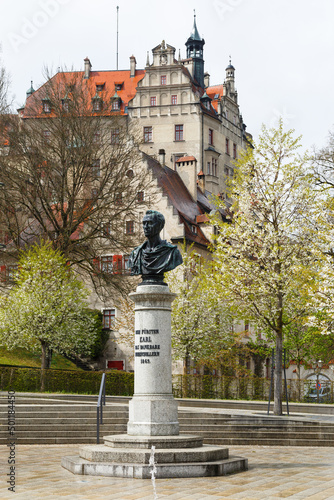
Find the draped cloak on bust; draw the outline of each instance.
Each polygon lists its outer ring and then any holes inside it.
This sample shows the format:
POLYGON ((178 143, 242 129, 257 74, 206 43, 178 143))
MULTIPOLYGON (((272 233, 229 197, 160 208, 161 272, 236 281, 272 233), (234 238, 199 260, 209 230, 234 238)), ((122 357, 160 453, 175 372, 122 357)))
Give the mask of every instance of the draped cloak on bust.
POLYGON ((181 254, 176 245, 173 245, 165 240, 163 240, 158 246, 153 249, 148 248, 148 241, 146 241, 141 245, 135 248, 132 252, 129 259, 129 266, 131 270, 131 275, 160 275, 175 268, 183 262, 181 254))

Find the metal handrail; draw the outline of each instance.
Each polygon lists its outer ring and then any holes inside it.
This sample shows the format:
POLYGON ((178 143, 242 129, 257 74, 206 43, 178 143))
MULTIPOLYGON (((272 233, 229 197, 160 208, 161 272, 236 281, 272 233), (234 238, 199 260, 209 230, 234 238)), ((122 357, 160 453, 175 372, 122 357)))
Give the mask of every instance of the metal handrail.
POLYGON ((99 438, 100 424, 103 424, 103 405, 105 405, 105 373, 103 373, 102 376, 99 393, 97 405, 97 444, 99 444, 99 438))

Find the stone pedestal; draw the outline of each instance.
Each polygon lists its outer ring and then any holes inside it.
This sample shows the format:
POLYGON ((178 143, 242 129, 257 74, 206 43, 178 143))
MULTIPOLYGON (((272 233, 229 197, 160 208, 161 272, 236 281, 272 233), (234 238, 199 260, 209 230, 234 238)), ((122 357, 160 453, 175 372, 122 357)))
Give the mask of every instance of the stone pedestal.
POLYGON ((134 396, 129 405, 129 418, 127 434, 122 435, 104 436, 104 445, 81 446, 78 456, 62 458, 62 466, 75 474, 99 475, 117 477, 150 478, 152 474, 151 456, 155 449, 155 478, 219 476, 243 471, 248 469, 248 460, 241 457, 230 457, 228 449, 220 446, 204 445, 201 437, 189 435, 179 435, 177 404, 172 395, 171 322, 171 303, 175 297, 165 285, 139 285, 137 291, 129 296, 135 303, 135 385, 134 396))
POLYGON ((134 365, 135 373, 134 396, 129 405, 129 419, 127 433, 134 436, 156 436, 179 435, 179 429, 177 410, 177 403, 172 396, 171 319, 171 304, 176 295, 171 293, 167 286, 157 285, 143 285, 138 287, 135 293, 130 294, 130 298, 135 302, 135 360, 134 365))

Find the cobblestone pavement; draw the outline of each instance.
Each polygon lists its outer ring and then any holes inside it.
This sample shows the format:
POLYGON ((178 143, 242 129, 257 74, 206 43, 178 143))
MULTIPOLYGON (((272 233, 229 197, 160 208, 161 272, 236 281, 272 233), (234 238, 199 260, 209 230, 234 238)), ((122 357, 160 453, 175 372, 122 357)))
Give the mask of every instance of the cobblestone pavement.
POLYGON ((47 499, 110 500, 154 500, 167 498, 177 500, 238 499, 242 500, 255 499, 270 500, 286 498, 291 499, 334 500, 334 448, 247 446, 230 446, 230 455, 239 455, 249 459, 249 471, 225 477, 178 479, 157 479, 155 496, 151 480, 112 478, 74 475, 60 466, 61 458, 67 455, 77 455, 79 445, 75 445, 18 445, 16 449, 16 478, 15 493, 7 490, 9 467, 7 463, 9 448, 0 445, 0 498, 4 500, 11 499, 38 500, 47 499))

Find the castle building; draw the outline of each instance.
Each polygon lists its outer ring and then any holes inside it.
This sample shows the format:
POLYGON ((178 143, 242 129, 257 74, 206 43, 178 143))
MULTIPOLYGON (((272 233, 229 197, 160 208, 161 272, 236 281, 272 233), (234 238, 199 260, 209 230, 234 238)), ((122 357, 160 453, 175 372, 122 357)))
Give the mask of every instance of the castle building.
MULTIPOLYGON (((152 49, 152 62, 148 54, 145 69, 137 69, 135 56, 130 56, 130 70, 104 71, 94 71, 88 57, 84 58, 84 71, 61 73, 65 80, 75 74, 92 92, 91 106, 94 114, 103 116, 105 126, 109 127, 110 145, 118 144, 119 129, 111 118, 117 117, 132 136, 141 137, 142 166, 150 170, 157 195, 153 207, 165 214, 166 224, 162 236, 176 244, 193 244, 195 251, 204 256, 208 255, 208 247, 213 229, 206 224, 206 215, 214 208, 210 200, 210 194, 226 197, 226 180, 234 174, 234 162, 250 140, 239 109, 237 92, 235 86, 235 70, 230 60, 226 70, 225 81, 217 85, 210 85, 210 77, 204 67, 204 40, 200 36, 194 16, 193 28, 186 42, 186 59, 176 58, 175 49, 164 41, 152 49)), ((132 370, 132 363, 127 348, 119 343, 112 327, 114 317, 122 313, 117 308, 117 303, 102 303, 100 299, 92 294, 92 306, 103 311, 105 329, 110 329, 111 341, 104 360, 105 367, 132 370)), ((18 111, 21 120, 35 119, 36 115, 31 115, 32 103, 39 103, 39 117, 52 119, 52 111, 48 97, 43 86, 35 91, 31 82, 25 106, 18 111)), ((120 262, 123 269, 128 255, 115 255, 115 249, 103 247, 100 262, 120 262)), ((40 120, 45 128, 45 140, 51 140, 46 120, 40 120)), ((68 97, 65 93, 61 97, 64 110, 68 105, 68 97)), ((56 81, 61 77, 58 73, 50 79, 56 81)), ((139 222, 130 226, 139 231, 139 222)), ((1 273, 8 272, 1 267, 1 273)), ((147 198, 149 193, 141 194, 147 198)))
POLYGON ((152 50, 153 60, 150 64, 148 56, 144 76, 138 83, 135 96, 129 101, 127 108, 130 121, 142 130, 143 141, 142 148, 147 154, 158 155, 159 149, 164 149, 166 154, 166 165, 179 173, 192 194, 195 194, 196 180, 194 185, 193 179, 201 172, 206 191, 217 195, 226 193, 225 179, 233 175, 234 163, 241 149, 245 148, 248 138, 238 104, 238 96, 235 86, 235 69, 230 62, 226 69, 225 82, 211 87, 209 74, 204 72, 204 40, 200 37, 194 16, 194 25, 186 44, 188 57, 184 60, 175 57, 175 48, 163 42, 152 50), (196 160, 193 164, 193 175, 180 159, 191 155, 196 160))

